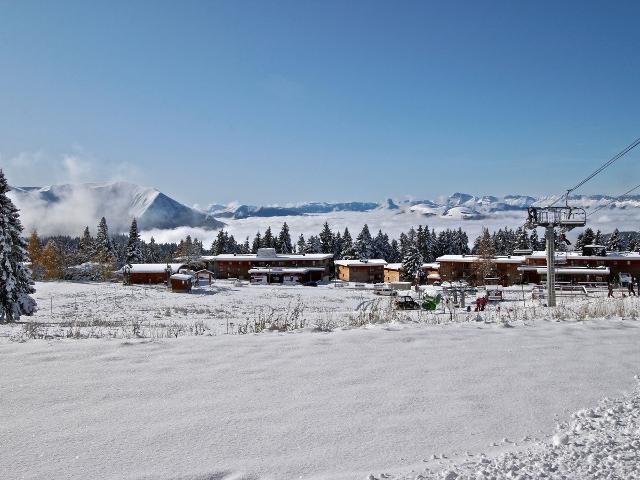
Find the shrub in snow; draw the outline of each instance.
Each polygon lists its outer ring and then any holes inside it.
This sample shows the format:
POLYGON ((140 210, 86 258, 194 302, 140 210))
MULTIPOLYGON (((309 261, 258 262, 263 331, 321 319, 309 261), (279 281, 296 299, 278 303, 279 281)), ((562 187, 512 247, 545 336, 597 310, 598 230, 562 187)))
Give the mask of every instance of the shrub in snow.
POLYGON ((89 280, 92 281, 99 281, 105 279, 105 272, 110 272, 109 265, 104 265, 97 262, 86 262, 79 265, 68 267, 65 272, 64 278, 68 280, 85 281, 89 280))
POLYGON ((30 296, 23 292, 18 298, 18 302, 21 314, 29 316, 33 315, 37 310, 37 304, 35 300, 30 296))

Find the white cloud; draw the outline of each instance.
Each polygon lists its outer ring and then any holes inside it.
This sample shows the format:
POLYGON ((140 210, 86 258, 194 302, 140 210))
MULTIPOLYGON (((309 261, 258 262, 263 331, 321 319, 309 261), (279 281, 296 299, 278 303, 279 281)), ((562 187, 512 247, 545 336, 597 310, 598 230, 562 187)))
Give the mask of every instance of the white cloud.
POLYGON ((80 146, 75 145, 70 148, 70 152, 59 154, 52 154, 41 150, 22 152, 14 156, 8 156, 0 153, 0 163, 10 184, 14 186, 44 186, 53 184, 91 182, 103 182, 120 180, 135 181, 140 178, 140 172, 138 168, 127 162, 111 162, 96 158, 80 146))

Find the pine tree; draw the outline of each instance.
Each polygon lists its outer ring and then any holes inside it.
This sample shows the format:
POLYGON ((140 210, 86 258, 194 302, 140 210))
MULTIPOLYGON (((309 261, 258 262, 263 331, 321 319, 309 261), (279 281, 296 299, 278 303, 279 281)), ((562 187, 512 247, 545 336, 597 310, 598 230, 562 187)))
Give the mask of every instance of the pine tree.
POLYGON ((333 254, 334 258, 335 259, 341 258, 340 257, 340 255, 342 250, 343 244, 343 240, 341 235, 339 231, 335 235, 333 243, 333 249, 331 253, 333 254))
MULTIPOLYGON (((593 230, 589 227, 587 227, 582 234, 582 239, 580 247, 582 247, 586 245, 593 245, 596 240, 593 230)), ((601 241, 601 238, 598 238, 598 241, 601 241)))
POLYGON ((284 254, 288 254, 292 253, 293 249, 291 238, 289 231, 289 227, 285 221, 282 226, 282 227, 277 239, 277 249, 280 253, 284 254))
POLYGON ((593 243, 596 245, 601 245, 603 244, 603 240, 601 231, 599 230, 598 229, 593 239, 593 243))
POLYGON ((158 245, 156 243, 154 237, 151 237, 148 244, 146 246, 146 252, 145 256, 146 260, 151 263, 155 263, 160 262, 161 259, 158 245))
POLYGON ((307 241, 306 248, 307 253, 321 253, 322 247, 321 242, 318 236, 313 235, 312 234, 307 241))
POLYGON ((354 245, 355 252, 359 259, 367 259, 372 258, 373 254, 373 241, 367 224, 366 223, 358 236, 354 245))
POLYGON ((88 225, 86 226, 82 236, 80 240, 79 245, 78 251, 80 263, 84 263, 89 261, 93 258, 94 254, 94 240, 91 236, 88 225))
POLYGON ((7 195, 10 190, 2 169, 0 171, 0 321, 10 322, 19 320, 22 313, 31 314, 35 309, 35 302, 29 295, 35 292, 30 272, 24 264, 29 262, 26 242, 22 236, 22 227, 17 209, 7 195))
POLYGON ((402 274, 405 280, 410 281, 414 281, 421 271, 423 260, 421 252, 415 242, 410 242, 402 262, 402 274))
POLYGON ((211 251, 212 249, 212 255, 220 255, 226 253, 227 249, 225 232, 224 230, 220 230, 217 235, 215 240, 213 241, 211 251))
POLYGON ((389 262, 391 255, 391 246, 389 242, 388 234, 383 234, 382 230, 379 230, 376 236, 373 240, 373 258, 379 258, 384 259, 389 262))
POLYGON ((297 252, 298 254, 302 254, 307 253, 307 245, 304 237, 301 233, 297 242, 297 252))
POLYGON ((621 244, 620 233, 618 229, 619 228, 615 228, 612 234, 611 234, 607 243, 607 249, 610 251, 616 251, 616 252, 621 250, 621 244))
POLYGON ((390 263, 396 263, 401 262, 402 258, 398 241, 394 238, 390 243, 390 257, 388 261, 390 263))
POLYGON ((32 275, 34 279, 39 279, 43 278, 44 270, 41 263, 42 259, 42 247, 40 239, 35 229, 30 236, 27 249, 28 255, 31 260, 31 269, 32 275))
POLYGON ((253 240, 251 249, 251 253, 253 254, 257 254, 259 248, 261 248, 262 244, 262 238, 260 232, 257 232, 256 235, 253 240))
POLYGON ((461 255, 470 253, 469 246, 469 240, 467 234, 460 228, 456 231, 455 240, 456 249, 455 254, 461 255))
POLYGON ((128 242, 127 244, 125 261, 127 264, 140 263, 143 261, 143 254, 141 246, 140 237, 137 226, 137 222, 135 218, 134 218, 131 223, 128 242))
POLYGON ((266 230, 264 236, 263 236, 261 244, 263 248, 275 248, 275 239, 272 233, 270 225, 266 230))
POLYGON ((242 246, 242 250, 241 253, 244 254, 248 254, 251 252, 251 248, 249 240, 249 237, 247 236, 242 246))
POLYGON ((349 258, 355 258, 356 254, 351 235, 348 229, 346 226, 344 232, 342 236, 342 246, 340 254, 340 259, 349 258))
POLYGON ((115 261, 114 249, 109 235, 107 223, 105 217, 102 217, 99 223, 97 234, 95 240, 94 258, 99 262, 111 266, 115 261))
POLYGON ((321 243, 322 253, 334 253, 334 236, 327 222, 325 222, 322 230, 319 236, 321 243))

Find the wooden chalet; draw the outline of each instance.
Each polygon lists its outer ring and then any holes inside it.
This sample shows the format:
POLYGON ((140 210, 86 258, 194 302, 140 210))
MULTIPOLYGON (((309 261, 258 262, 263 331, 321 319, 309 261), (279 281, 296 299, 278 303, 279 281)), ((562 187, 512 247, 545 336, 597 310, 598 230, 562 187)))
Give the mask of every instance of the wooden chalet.
POLYGON ((123 266, 120 272, 123 276, 123 280, 125 284, 151 284, 168 283, 171 274, 178 273, 181 268, 185 268, 183 263, 158 263, 156 264, 132 264, 123 266))
POLYGON ((170 283, 172 292, 179 293, 189 293, 193 286, 193 277, 190 275, 177 273, 170 276, 170 283))
MULTIPOLYGON (((438 273, 440 280, 444 282, 465 281, 472 285, 481 285, 485 283, 485 279, 478 276, 479 263, 486 261, 475 255, 444 255, 436 259, 438 264, 438 273)), ((519 266, 523 264, 525 260, 525 256, 496 256, 487 260, 491 265, 491 274, 492 282, 497 281, 501 285, 506 286, 520 283, 522 277, 518 269, 519 266)))
POLYGON ((402 263, 389 263, 384 266, 384 283, 400 282, 402 279, 402 263))
POLYGON ((385 277, 384 272, 384 268, 387 263, 385 259, 373 259, 351 260, 335 260, 337 278, 344 281, 363 283, 382 283, 385 277))

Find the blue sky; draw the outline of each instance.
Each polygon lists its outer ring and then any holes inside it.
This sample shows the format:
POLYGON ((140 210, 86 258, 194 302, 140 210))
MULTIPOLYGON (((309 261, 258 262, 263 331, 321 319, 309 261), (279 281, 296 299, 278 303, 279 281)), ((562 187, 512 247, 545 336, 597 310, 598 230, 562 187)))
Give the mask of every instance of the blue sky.
MULTIPOLYGON (((640 35, 637 23, 640 13, 639 2, 592 2, 266 1, 0 2, 0 160, 14 185, 39 185, 65 181, 125 179, 156 187, 187 203, 239 201, 258 204, 318 200, 376 200, 407 195, 429 198, 461 191, 477 194, 560 193, 639 136, 640 35)), ((585 193, 620 193, 638 183, 640 150, 581 190, 585 193)))

